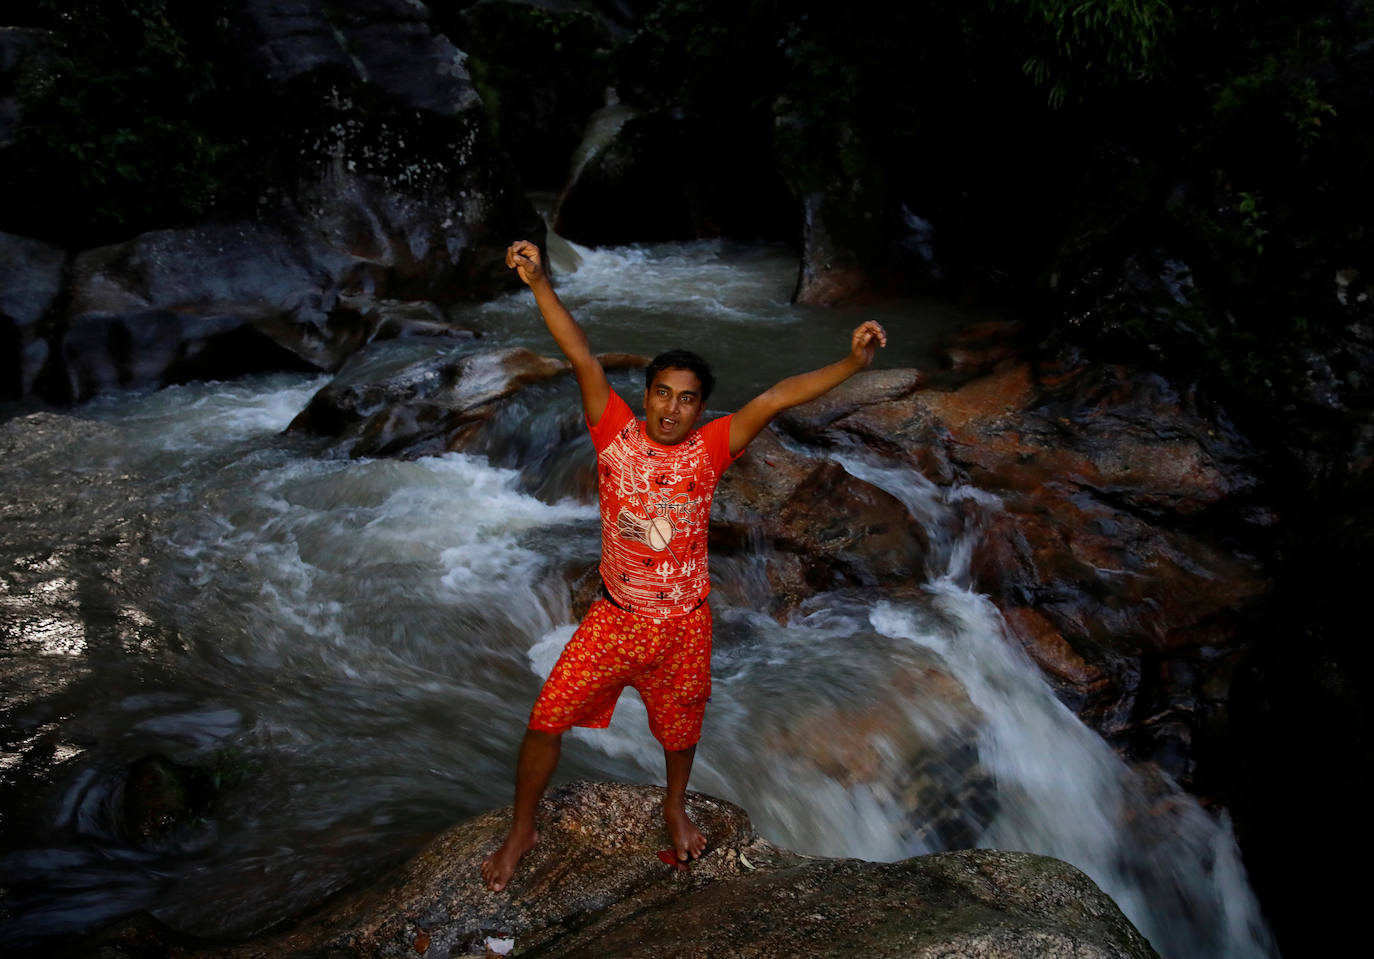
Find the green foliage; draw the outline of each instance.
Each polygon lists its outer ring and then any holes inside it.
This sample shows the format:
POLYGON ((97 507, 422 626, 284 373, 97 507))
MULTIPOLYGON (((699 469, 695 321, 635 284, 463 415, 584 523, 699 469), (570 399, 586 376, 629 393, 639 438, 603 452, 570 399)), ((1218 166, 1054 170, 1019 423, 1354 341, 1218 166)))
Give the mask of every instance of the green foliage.
POLYGON ((676 105, 694 112, 715 113, 725 109, 749 112, 767 108, 778 89, 778 36, 784 19, 776 2, 758 0, 662 0, 646 14, 639 29, 619 52, 619 73, 626 81, 631 98, 645 106, 676 105))
POLYGON ((556 189, 563 181, 568 159, 580 141, 587 115, 604 104, 604 90, 614 82, 609 69, 611 38, 604 22, 582 9, 550 11, 539 6, 511 3, 477 4, 452 17, 446 29, 456 44, 468 54, 467 67, 480 97, 494 138, 504 144, 527 186, 556 189))
POLYGON ((950 33, 961 35, 967 26, 958 4, 893 5, 877 17, 868 8, 811 0, 789 3, 768 0, 663 0, 645 18, 643 26, 620 55, 620 73, 631 81, 631 99, 639 105, 676 107, 702 115, 753 126, 767 134, 778 123, 792 142, 791 161, 817 166, 813 189, 837 175, 851 180, 875 175, 875 150, 891 157, 889 146, 919 137, 925 113, 942 108, 941 86, 962 75, 973 36, 951 44, 950 33))
POLYGON ((1284 111, 1284 115, 1292 125, 1294 133, 1304 150, 1310 147, 1320 136, 1323 116, 1336 116, 1334 106, 1319 96, 1317 81, 1312 77, 1308 76, 1300 79, 1288 89, 1288 104, 1284 111))
POLYGON ((1021 68, 1038 86, 1048 87, 1047 103, 1058 109, 1070 99, 1082 99, 1089 91, 1155 80, 1167 72, 1169 65, 1169 42, 1176 27, 1173 4, 1165 0, 1003 0, 993 6, 1009 6, 1020 15, 1031 50, 1021 68))
POLYGON ((1209 80, 1205 90, 1213 125, 1227 124, 1251 110, 1280 116, 1286 121, 1287 131, 1273 130, 1295 144, 1303 158, 1322 136, 1324 118, 1336 117, 1336 111, 1322 91, 1316 78, 1309 74, 1310 66, 1340 57, 1344 44, 1352 42, 1358 35, 1341 26, 1320 10, 1286 10, 1284 4, 1274 3, 1271 17, 1261 22, 1229 23, 1219 31, 1219 36, 1233 35, 1224 49, 1227 54, 1214 60, 1219 77, 1209 80))
POLYGON ((1241 216, 1246 245, 1252 248, 1259 256, 1264 253, 1263 238, 1269 231, 1260 225, 1265 215, 1259 193, 1245 191, 1237 194, 1238 203, 1237 208, 1241 216))
POLYGON ((221 0, 193 3, 184 0, 140 0, 135 4, 111 4, 93 0, 30 0, 25 5, 30 21, 51 31, 53 46, 38 68, 28 71, 18 91, 25 117, 18 141, 3 156, 4 173, 18 182, 64 183, 65 210, 31 210, 21 203, 11 207, 4 226, 40 235, 58 232, 60 241, 89 241, 103 234, 189 221, 214 209, 223 187, 223 169, 241 147, 243 141, 223 126, 224 59, 217 56, 217 16, 225 7, 221 0), (75 227, 85 236, 60 235, 75 227))

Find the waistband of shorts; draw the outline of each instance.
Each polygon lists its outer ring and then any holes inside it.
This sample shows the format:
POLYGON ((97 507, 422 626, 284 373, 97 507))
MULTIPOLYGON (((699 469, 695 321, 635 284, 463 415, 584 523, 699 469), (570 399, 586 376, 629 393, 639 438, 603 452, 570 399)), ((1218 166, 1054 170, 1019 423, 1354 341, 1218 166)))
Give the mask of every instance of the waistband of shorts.
MULTIPOLYGON (((615 599, 609 592, 603 580, 600 586, 600 595, 618 609, 633 615, 649 616, 656 619, 673 617, 653 617, 650 612, 637 610, 626 606, 615 599)), ((706 602, 706 597, 702 596, 698 601, 696 605, 681 615, 689 615, 701 607, 706 602)))

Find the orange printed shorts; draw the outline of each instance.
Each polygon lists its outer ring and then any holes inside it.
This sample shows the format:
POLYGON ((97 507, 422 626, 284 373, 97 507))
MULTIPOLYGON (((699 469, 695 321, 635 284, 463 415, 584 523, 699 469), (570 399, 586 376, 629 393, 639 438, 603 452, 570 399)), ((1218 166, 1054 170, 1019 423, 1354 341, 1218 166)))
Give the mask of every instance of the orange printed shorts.
POLYGON ((710 670, 712 619, 707 602, 685 616, 658 621, 621 610, 603 598, 595 601, 568 643, 544 685, 532 711, 528 728, 541 732, 562 733, 574 726, 603 728, 608 725, 621 692, 627 685, 637 689, 646 706, 651 733, 670 752, 689 748, 700 739, 705 706, 711 691, 710 670))

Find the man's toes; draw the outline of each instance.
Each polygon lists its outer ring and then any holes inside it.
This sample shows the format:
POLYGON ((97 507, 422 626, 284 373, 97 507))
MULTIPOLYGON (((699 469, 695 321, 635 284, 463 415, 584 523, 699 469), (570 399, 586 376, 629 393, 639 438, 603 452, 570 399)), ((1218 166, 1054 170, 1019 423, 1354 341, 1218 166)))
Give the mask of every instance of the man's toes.
POLYGON ((683 861, 699 858, 707 844, 705 836, 697 836, 686 840, 680 844, 675 844, 675 850, 678 860, 683 861))
POLYGON ((486 858, 483 862, 481 868, 481 873, 485 886, 489 891, 498 892, 504 887, 504 881, 499 878, 497 868, 493 861, 494 855, 486 858))

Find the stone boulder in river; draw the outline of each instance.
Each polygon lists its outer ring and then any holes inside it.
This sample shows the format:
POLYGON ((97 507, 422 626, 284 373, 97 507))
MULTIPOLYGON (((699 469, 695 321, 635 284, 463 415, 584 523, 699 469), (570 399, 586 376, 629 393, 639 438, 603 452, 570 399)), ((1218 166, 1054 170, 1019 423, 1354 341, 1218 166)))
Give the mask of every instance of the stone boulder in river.
POLYGON ((977 850, 922 856, 894 863, 802 857, 757 837, 744 810, 701 794, 689 794, 688 808, 711 840, 703 857, 681 872, 656 857, 669 843, 661 818, 661 788, 576 782, 552 792, 539 808, 540 844, 526 856, 505 893, 488 893, 480 881, 479 864, 499 843, 508 822, 508 810, 490 812, 447 830, 411 861, 362 892, 337 897, 287 930, 232 947, 187 941, 146 922, 122 924, 79 953, 109 957, 211 956, 234 959, 274 956, 481 956, 488 938, 513 940, 514 954, 560 959, 591 957, 893 957, 983 956, 992 959, 1069 956, 1079 959, 1149 959, 1157 954, 1114 904, 1087 876, 1060 860, 1024 853, 977 850))
POLYGON ((61 290, 67 257, 63 249, 37 240, 0 232, 0 264, 4 264, 8 279, 0 283, 0 357, 5 365, 0 368, 0 397, 17 398, 33 391, 36 379, 48 360, 49 348, 43 321, 61 290))
POLYGON ((528 384, 547 379, 568 367, 565 361, 546 358, 521 348, 456 357, 442 356, 433 360, 410 364, 379 379, 352 380, 344 377, 322 389, 288 427, 288 431, 334 437, 331 454, 346 456, 398 456, 408 458, 461 449, 470 441, 475 429, 492 415, 495 404, 528 384))

